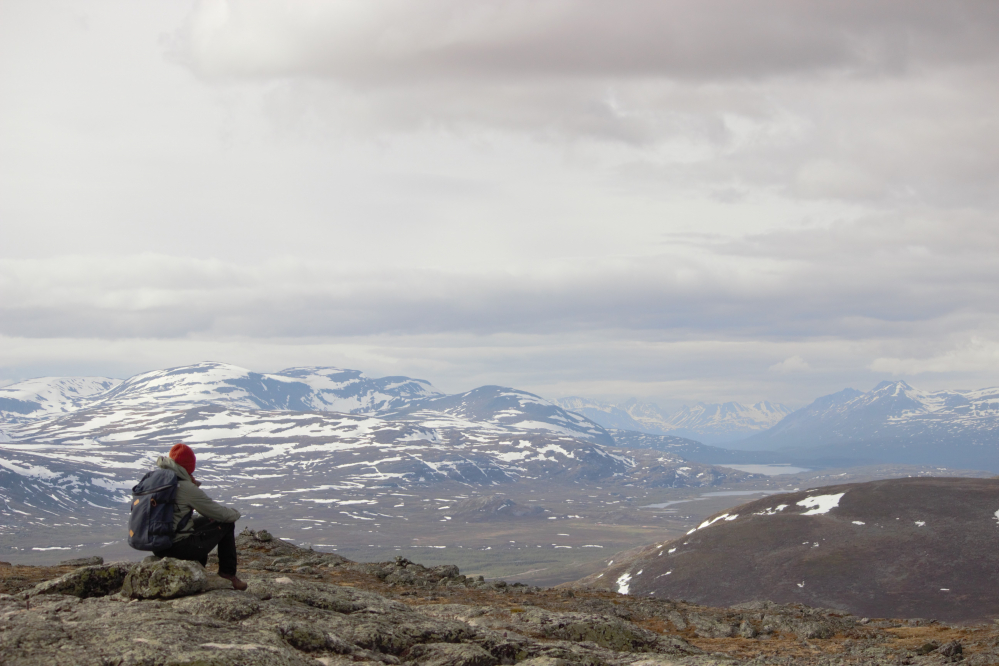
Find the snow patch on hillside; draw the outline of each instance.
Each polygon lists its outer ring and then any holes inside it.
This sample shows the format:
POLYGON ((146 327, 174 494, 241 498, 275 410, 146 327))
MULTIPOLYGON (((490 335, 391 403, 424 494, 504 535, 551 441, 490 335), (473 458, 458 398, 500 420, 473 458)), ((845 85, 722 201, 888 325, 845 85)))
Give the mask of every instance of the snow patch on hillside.
POLYGON ((619 577, 616 582, 618 587, 617 592, 620 594, 628 595, 629 591, 630 585, 629 585, 632 578, 631 574, 626 572, 619 577))
POLYGON ((818 515, 825 514, 834 508, 838 507, 839 501, 846 493, 815 496, 806 498, 796 503, 799 506, 807 507, 812 507, 811 510, 802 513, 801 515, 818 515))

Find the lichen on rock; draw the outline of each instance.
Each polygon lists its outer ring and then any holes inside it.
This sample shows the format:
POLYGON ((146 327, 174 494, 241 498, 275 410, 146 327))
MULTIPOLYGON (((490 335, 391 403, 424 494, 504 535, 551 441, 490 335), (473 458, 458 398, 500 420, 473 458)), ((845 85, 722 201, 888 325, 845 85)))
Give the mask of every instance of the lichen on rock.
POLYGON ((213 618, 228 622, 239 622, 245 620, 259 612, 261 608, 261 602, 254 596, 242 592, 230 591, 228 593, 196 595, 180 599, 174 602, 174 608, 196 615, 213 618))
POLYGON ((42 594, 59 594, 70 595, 82 598, 106 596, 118 592, 122 587, 127 575, 134 565, 126 562, 120 562, 103 565, 98 565, 82 567, 53 580, 42 582, 26 593, 26 596, 34 596, 42 594))
POLYGON ((613 650, 639 652, 656 652, 660 637, 655 633, 618 618, 586 613, 555 613, 540 609, 530 609, 524 612, 516 614, 517 621, 523 624, 527 632, 547 637, 573 641, 587 641, 613 650))
POLYGON ((498 659, 482 648, 472 644, 431 643, 414 645, 404 656, 407 660, 423 666, 495 666, 500 663, 498 659))
POLYGON ((201 563, 171 558, 164 558, 154 562, 142 562, 135 566, 125 578, 122 587, 122 593, 134 599, 170 599, 195 594, 208 588, 208 575, 201 563))

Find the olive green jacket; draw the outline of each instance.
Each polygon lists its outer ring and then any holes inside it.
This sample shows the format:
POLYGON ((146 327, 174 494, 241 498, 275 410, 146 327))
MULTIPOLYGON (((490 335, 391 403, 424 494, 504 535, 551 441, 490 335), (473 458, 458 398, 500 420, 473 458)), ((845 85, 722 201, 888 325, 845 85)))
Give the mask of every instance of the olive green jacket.
POLYGON ((173 460, 165 456, 160 456, 157 460, 157 466, 174 472, 178 478, 178 486, 174 504, 174 532, 173 541, 176 542, 191 535, 194 529, 192 511, 196 511, 201 515, 219 522, 228 523, 234 523, 241 517, 238 510, 221 505, 209 498, 205 492, 195 485, 190 474, 173 460), (179 525, 187 516, 191 516, 182 530, 177 529, 179 525))

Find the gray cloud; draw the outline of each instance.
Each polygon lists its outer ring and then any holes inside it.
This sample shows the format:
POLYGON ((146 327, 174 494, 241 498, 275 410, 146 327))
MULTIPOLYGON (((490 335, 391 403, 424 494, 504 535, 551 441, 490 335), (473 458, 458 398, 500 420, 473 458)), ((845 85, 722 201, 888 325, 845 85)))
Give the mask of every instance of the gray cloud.
POLYGON ((438 269, 339 268, 319 262, 281 261, 252 266, 150 255, 107 265, 102 259, 10 261, 0 263, 0 334, 15 336, 172 337, 209 334, 272 337, 349 336, 392 334, 555 334, 574 331, 655 331, 674 338, 786 339, 908 337, 935 327, 964 327, 999 315, 990 287, 999 280, 999 233, 987 218, 964 214, 928 221, 913 213, 910 218, 890 216, 797 231, 785 230, 736 238, 665 237, 660 253, 643 257, 596 260, 564 260, 513 273, 491 270, 450 272, 438 269))
POLYGON ((570 393, 686 399, 795 400, 852 385, 865 389, 887 375, 919 378, 923 386, 992 384, 999 367, 999 320, 993 289, 999 277, 999 119, 999 9, 993 2, 597 2, 592 0, 263 2, 129 3, 110 0, 87 5, 11 2, 0 7, 0 136, 0 382, 34 373, 119 374, 212 358, 263 370, 316 362, 427 377, 450 391, 502 382, 553 395, 570 393))
POLYGON ((434 127, 472 134, 483 126, 525 133, 537 140, 598 140, 624 143, 640 150, 633 161, 648 164, 653 174, 700 184, 727 180, 746 187, 779 186, 790 196, 858 201, 927 201, 950 206, 995 199, 999 180, 999 126, 992 111, 999 102, 993 82, 999 72, 999 9, 989 2, 723 2, 713 3, 628 1, 620 3, 551 1, 466 3, 450 0, 414 4, 394 1, 333 3, 201 2, 173 40, 172 56, 211 82, 271 81, 270 104, 275 121, 295 126, 312 117, 347 132, 412 131, 434 127))
POLYGON ((174 54, 206 76, 329 76, 367 87, 388 82, 410 86, 447 78, 504 80, 543 77, 653 77, 707 80, 844 72, 860 75, 894 74, 911 68, 991 60, 999 53, 994 37, 999 22, 999 10, 990 2, 821 1, 804 3, 775 0, 711 2, 628 0, 611 4, 594 0, 487 0, 473 4, 452 0, 433 0, 416 5, 399 0, 328 3, 313 1, 283 5, 260 1, 236 2, 201 1, 174 42, 174 54))

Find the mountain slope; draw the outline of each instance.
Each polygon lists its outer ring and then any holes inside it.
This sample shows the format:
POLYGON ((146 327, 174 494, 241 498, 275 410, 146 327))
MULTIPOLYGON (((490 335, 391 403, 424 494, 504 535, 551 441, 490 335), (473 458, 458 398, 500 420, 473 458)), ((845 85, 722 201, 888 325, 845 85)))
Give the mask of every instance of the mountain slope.
POLYGON ((316 487, 331 483, 427 483, 449 479, 472 483, 508 482, 516 479, 578 474, 596 478, 627 472, 633 464, 625 457, 608 454, 599 446, 574 438, 492 425, 429 428, 422 425, 367 416, 332 413, 238 410, 214 404, 184 409, 122 409, 96 408, 53 419, 33 422, 15 429, 16 441, 0 445, 0 466, 6 457, 12 470, 32 468, 44 477, 51 476, 42 460, 79 464, 79 469, 116 471, 116 476, 131 476, 179 440, 195 446, 200 459, 222 476, 233 471, 268 485, 301 488, 306 479, 314 479, 316 487), (31 455, 31 462, 20 462, 25 455, 31 455))
POLYGON ((213 405, 185 409, 97 408, 19 426, 16 441, 0 443, 0 539, 9 536, 22 548, 33 532, 57 520, 97 534, 90 521, 117 526, 129 489, 175 441, 184 440, 194 446, 199 460, 197 474, 216 499, 243 507, 267 506, 285 516, 344 520, 406 520, 395 514, 356 512, 357 493, 400 493, 454 483, 464 486, 491 487, 517 483, 575 487, 605 481, 637 487, 705 487, 746 478, 746 474, 684 461, 663 452, 640 462, 625 451, 608 449, 579 437, 488 423, 453 422, 439 416, 432 428, 420 423, 334 413, 242 410, 213 405))
POLYGON ((757 448, 786 449, 797 458, 846 458, 854 461, 891 462, 999 470, 999 387, 968 391, 920 391, 901 381, 886 382, 865 393, 849 389, 820 398, 808 406, 791 414, 773 428, 746 441, 757 448))
POLYGON ((582 580, 580 584, 611 580, 616 589, 632 595, 684 599, 715 606, 769 601, 832 608, 870 617, 931 617, 955 622, 995 617, 999 612, 999 550, 995 546, 999 531, 999 479, 911 478, 836 486, 769 497, 741 505, 709 519, 680 539, 653 546, 631 561, 582 580))
POLYGON ((440 417, 454 423, 463 422, 467 423, 492 424, 524 430, 542 430, 582 438, 606 445, 613 445, 614 441, 602 426, 578 414, 568 411, 536 395, 520 390, 496 386, 483 386, 461 394, 427 398, 413 402, 402 409, 390 410, 384 413, 385 418, 416 420, 425 423, 436 423, 440 417))
POLYGON ((120 380, 101 377, 44 377, 24 381, 0 389, 0 423, 14 423, 38 417, 71 412, 81 408, 92 400, 120 383, 120 380))

